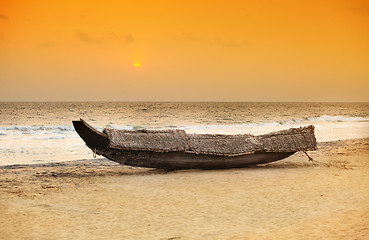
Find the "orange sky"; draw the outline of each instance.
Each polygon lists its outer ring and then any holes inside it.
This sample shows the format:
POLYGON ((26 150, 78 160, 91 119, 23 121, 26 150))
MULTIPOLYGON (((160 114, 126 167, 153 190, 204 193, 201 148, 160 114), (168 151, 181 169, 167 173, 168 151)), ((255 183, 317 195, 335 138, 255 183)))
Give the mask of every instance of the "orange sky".
POLYGON ((238 1, 191 1, 123 1, 56 1, 30 0, 16 1, 0 0, 0 101, 82 101, 86 100, 137 101, 369 101, 369 0, 338 0, 274 1, 270 0, 238 1), (141 63, 140 67, 135 67, 134 63, 141 63))

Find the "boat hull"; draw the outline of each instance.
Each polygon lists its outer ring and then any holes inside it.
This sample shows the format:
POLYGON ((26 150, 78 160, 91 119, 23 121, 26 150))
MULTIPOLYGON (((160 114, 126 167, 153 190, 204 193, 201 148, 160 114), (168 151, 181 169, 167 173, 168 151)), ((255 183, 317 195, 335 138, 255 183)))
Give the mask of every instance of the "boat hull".
POLYGON ((227 156, 213 155, 179 152, 158 152, 148 151, 126 150, 108 149, 96 149, 97 153, 113 161, 126 165, 142 167, 165 169, 217 169, 236 168, 240 168, 258 164, 262 164, 280 160, 290 156, 295 152, 272 153, 268 152, 255 152, 257 153, 238 156, 227 156))

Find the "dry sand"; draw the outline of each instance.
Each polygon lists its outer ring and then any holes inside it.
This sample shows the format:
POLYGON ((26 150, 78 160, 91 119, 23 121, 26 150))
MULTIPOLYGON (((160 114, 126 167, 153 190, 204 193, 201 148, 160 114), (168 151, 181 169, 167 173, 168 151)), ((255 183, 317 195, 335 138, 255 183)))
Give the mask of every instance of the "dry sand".
POLYGON ((218 170, 207 171, 197 170, 174 171, 170 172, 122 166, 103 159, 88 160, 57 164, 0 167, 0 239, 7 239, 369 239, 369 138, 319 144, 319 150, 309 153, 314 159, 334 166, 310 163, 303 153, 298 153, 284 160, 266 165, 242 169, 218 170))

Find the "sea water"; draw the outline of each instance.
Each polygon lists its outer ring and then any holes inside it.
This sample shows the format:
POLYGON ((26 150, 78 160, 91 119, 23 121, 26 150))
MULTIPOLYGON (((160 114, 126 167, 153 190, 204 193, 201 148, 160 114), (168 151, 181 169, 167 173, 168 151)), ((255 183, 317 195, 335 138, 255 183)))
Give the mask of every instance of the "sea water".
POLYGON ((69 161, 91 158, 92 154, 74 130, 71 121, 82 118, 100 130, 106 127, 121 129, 183 129, 190 133, 242 134, 247 133, 256 135, 279 130, 310 125, 315 125, 317 142, 361 138, 369 138, 369 103, 227 103, 189 102, 45 102, 9 103, 1 102, 0 107, 0 165, 69 161))

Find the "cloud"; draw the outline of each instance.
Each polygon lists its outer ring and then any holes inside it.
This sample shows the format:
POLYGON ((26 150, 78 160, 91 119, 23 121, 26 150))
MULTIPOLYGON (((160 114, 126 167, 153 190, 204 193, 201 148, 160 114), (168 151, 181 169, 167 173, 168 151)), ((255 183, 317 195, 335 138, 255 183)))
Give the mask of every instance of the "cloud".
POLYGON ((245 47, 250 44, 246 41, 225 41, 220 39, 216 39, 216 42, 220 45, 224 47, 235 48, 241 48, 245 47))
POLYGON ((104 42, 114 40, 121 40, 121 37, 114 32, 112 31, 108 31, 106 32, 101 35, 101 39, 100 40, 104 42))
POLYGON ((7 20, 9 20, 9 17, 3 14, 0 14, 0 19, 7 20))
POLYGON ((194 36, 192 34, 185 32, 183 32, 181 38, 181 39, 185 40, 192 41, 196 40, 194 36))
POLYGON ((99 39, 91 37, 90 35, 84 32, 82 32, 78 31, 76 34, 76 35, 81 41, 93 43, 97 43, 102 42, 99 39))
POLYGON ((135 37, 130 33, 131 34, 127 34, 124 39, 126 41, 124 42, 131 43, 135 41, 135 37))
POLYGON ((369 5, 365 5, 364 4, 360 5, 356 5, 348 8, 350 10, 355 12, 359 14, 367 14, 369 11, 369 5))
POLYGON ((55 47, 57 45, 53 42, 48 41, 46 42, 42 42, 37 45, 44 48, 46 48, 55 47))
POLYGON ((113 41, 123 41, 127 43, 132 43, 136 41, 136 38, 130 33, 124 36, 123 37, 115 33, 116 32, 109 31, 102 33, 100 36, 96 37, 94 35, 94 37, 85 32, 78 31, 77 30, 76 35, 81 41, 92 43, 105 43, 113 41))

